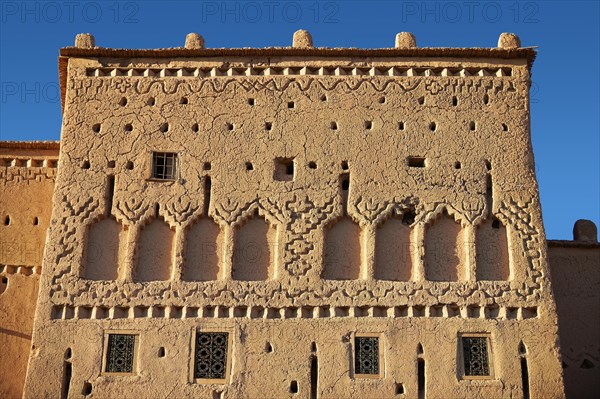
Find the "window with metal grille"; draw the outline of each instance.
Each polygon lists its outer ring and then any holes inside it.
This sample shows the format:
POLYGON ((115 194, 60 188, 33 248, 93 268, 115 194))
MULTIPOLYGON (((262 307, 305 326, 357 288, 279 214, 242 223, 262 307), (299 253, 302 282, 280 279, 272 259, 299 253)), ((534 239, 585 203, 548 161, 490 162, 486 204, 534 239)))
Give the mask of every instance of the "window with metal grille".
POLYGON ((355 374, 370 375, 377 375, 380 373, 379 356, 379 337, 361 337, 357 336, 355 339, 355 374))
POLYGON ((121 334, 108 334, 108 343, 106 349, 106 353, 105 372, 110 373, 132 373, 134 370, 135 343, 136 337, 135 335, 121 334))
POLYGON ((203 379, 222 380, 226 378, 228 349, 228 342, 229 334, 226 332, 197 332, 196 337, 194 377, 198 379, 203 379))
POLYGON ((152 178, 156 179, 167 180, 172 180, 176 178, 177 168, 177 153, 173 153, 153 152, 152 169, 152 178))
POLYGON ((487 337, 462 337, 462 343, 464 367, 464 376, 490 376, 490 372, 488 350, 488 342, 487 337))

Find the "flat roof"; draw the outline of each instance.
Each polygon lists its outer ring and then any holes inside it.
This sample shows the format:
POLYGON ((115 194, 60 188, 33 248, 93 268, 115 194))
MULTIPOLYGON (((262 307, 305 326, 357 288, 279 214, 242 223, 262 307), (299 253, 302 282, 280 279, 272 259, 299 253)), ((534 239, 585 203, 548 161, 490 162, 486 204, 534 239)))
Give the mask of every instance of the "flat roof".
POLYGON ((0 141, 0 149, 27 149, 50 150, 60 150, 60 141, 0 141))
POLYGON ((370 58, 391 57, 460 58, 470 58, 527 59, 530 67, 536 56, 535 47, 523 47, 511 49, 501 48, 447 48, 443 47, 437 48, 376 48, 372 49, 354 48, 339 48, 319 47, 309 48, 287 47, 247 48, 213 48, 191 49, 179 47, 175 48, 145 49, 123 49, 98 47, 88 48, 82 48, 71 46, 60 49, 60 56, 67 57, 85 57, 144 58, 180 58, 262 56, 296 56, 320 58, 327 57, 366 57, 370 58))

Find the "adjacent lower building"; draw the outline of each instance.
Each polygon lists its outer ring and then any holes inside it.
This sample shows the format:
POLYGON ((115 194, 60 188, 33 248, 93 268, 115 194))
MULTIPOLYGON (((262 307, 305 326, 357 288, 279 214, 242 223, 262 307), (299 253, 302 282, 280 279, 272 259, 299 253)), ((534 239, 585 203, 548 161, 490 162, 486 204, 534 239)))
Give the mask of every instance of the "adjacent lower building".
POLYGON ((529 103, 530 73, 536 51, 522 47, 514 34, 501 34, 498 48, 418 48, 411 33, 398 34, 395 49, 315 48, 307 31, 297 31, 291 48, 209 49, 200 35, 189 34, 184 49, 128 50, 96 47, 92 35, 78 35, 75 47, 61 48, 59 66, 64 111, 59 154, 58 143, 0 143, 2 183, 2 280, 0 337, 11 349, 0 360, 3 375, 0 392, 7 397, 76 397, 337 398, 561 398, 594 395, 600 388, 591 376, 598 363, 598 323, 580 310, 597 302, 599 246, 593 223, 578 221, 575 241, 546 243, 530 138, 529 103), (551 273, 564 276, 551 285, 551 273))

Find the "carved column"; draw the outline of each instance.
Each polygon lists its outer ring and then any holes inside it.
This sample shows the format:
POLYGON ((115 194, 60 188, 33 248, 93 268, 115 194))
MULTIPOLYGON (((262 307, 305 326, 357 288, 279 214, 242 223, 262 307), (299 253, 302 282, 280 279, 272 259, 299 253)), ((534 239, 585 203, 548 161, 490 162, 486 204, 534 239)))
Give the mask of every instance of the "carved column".
POLYGON ((185 253, 185 228, 178 224, 176 227, 174 247, 173 266, 171 277, 173 281, 182 281, 184 263, 185 253))
POLYGON ((126 254, 124 263, 123 278, 124 280, 129 282, 133 281, 137 262, 137 247, 139 239, 141 229, 141 225, 137 222, 136 224, 128 225, 127 241, 126 246, 126 254))
POLYGON ((231 224, 225 223, 227 224, 223 224, 223 241, 222 256, 223 254, 221 279, 226 280, 230 280, 234 277, 232 275, 234 250, 235 228, 231 224))
MULTIPOLYGON (((472 224, 468 224, 463 230, 462 232, 464 239, 464 244, 465 258, 461 264, 464 269, 463 281, 467 281, 472 282, 476 280, 476 259, 475 232, 476 228, 472 224)), ((461 276, 459 273, 459 280, 461 276)))
POLYGON ((373 223, 368 223, 362 230, 361 244, 362 248, 361 258, 361 279, 368 280, 373 280, 375 275, 375 243, 377 226, 373 223))
POLYGON ((421 281, 425 280, 425 266, 424 262, 425 252, 425 223, 421 222, 415 224, 411 233, 411 245, 414 249, 411 251, 412 271, 412 281, 421 281))

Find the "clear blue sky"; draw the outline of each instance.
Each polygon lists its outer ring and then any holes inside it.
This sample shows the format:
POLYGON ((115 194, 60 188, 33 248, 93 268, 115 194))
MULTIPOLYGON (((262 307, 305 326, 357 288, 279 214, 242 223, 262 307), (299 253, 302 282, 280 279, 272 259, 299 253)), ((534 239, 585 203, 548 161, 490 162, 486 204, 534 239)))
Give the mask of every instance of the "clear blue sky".
POLYGON ((1 82, 0 140, 56 140, 60 137, 61 115, 58 88, 57 57, 59 48, 73 44, 75 35, 82 32, 94 33, 98 46, 124 48, 153 48, 182 46, 188 32, 199 32, 205 37, 207 47, 261 47, 290 45, 293 32, 301 28, 310 30, 316 46, 373 48, 393 46, 395 34, 400 31, 414 32, 421 47, 495 47, 500 32, 514 32, 520 36, 523 46, 540 46, 533 71, 532 106, 532 134, 545 223, 548 239, 572 239, 572 224, 579 218, 591 219, 599 226, 600 203, 599 192, 599 135, 599 82, 600 13, 598 1, 458 1, 452 2, 394 1, 252 1, 248 2, 196 1, 3 1, 1 5, 0 50, 1 82))

